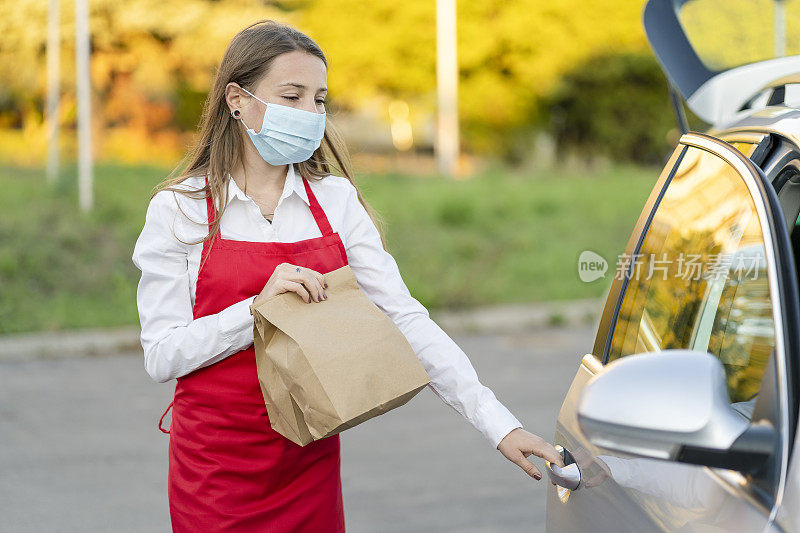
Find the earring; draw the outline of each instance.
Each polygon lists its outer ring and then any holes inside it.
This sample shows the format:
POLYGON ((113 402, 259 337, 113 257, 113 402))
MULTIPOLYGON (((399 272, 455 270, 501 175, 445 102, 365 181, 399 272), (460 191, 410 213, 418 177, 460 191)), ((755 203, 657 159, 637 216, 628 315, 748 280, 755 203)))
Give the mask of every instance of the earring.
POLYGON ((241 115, 241 111, 239 109, 235 109, 232 113, 233 118, 238 119, 239 119, 241 115))

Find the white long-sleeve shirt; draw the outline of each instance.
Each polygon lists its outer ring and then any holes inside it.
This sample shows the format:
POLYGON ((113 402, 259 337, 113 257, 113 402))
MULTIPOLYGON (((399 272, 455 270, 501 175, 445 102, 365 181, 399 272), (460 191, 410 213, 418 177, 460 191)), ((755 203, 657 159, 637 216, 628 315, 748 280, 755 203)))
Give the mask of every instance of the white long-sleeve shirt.
MULTIPOLYGON (((255 296, 240 301, 215 314, 193 319, 193 308, 202 244, 183 244, 198 240, 208 233, 206 201, 170 191, 160 191, 150 200, 143 228, 134 248, 132 260, 142 273, 137 293, 145 369, 155 381, 163 382, 180 377, 249 347, 254 342, 253 319, 249 308, 255 296)), ((429 386, 440 398, 463 416, 496 447, 505 435, 522 424, 479 379, 469 359, 456 343, 431 319, 425 307, 410 295, 393 257, 382 246, 378 230, 357 197, 355 187, 344 177, 329 175, 320 181, 308 180, 333 229, 342 239, 350 266, 361 289, 398 327, 405 336, 431 379, 429 386)), ((229 203, 222 218, 221 233, 225 239, 266 242, 293 242, 320 236, 301 177, 289 164, 284 186, 271 223, 263 217, 257 204, 239 188, 233 179, 228 180, 229 203)), ((179 185, 194 188, 203 187, 204 177, 188 177, 179 185)))

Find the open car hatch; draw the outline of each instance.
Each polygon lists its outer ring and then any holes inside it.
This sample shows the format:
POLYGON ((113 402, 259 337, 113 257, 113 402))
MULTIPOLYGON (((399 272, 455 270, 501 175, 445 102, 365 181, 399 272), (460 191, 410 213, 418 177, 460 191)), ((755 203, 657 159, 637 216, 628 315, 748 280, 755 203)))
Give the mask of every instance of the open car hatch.
POLYGON ((697 116, 714 127, 725 125, 753 109, 784 103, 787 84, 800 84, 800 54, 800 41, 800 0, 649 0, 645 5, 643 20, 647 38, 669 82, 697 116))

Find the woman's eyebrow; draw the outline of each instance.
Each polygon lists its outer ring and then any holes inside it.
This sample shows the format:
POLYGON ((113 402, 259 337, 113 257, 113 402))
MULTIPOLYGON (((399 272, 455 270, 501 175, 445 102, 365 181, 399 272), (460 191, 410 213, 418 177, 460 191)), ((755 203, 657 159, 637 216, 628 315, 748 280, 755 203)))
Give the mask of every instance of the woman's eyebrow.
MULTIPOLYGON (((308 88, 304 85, 296 82, 287 82, 285 83, 279 84, 279 86, 291 85, 302 89, 308 88)), ((318 91, 327 92, 328 91, 327 87, 323 87, 317 90, 320 90, 318 91)))

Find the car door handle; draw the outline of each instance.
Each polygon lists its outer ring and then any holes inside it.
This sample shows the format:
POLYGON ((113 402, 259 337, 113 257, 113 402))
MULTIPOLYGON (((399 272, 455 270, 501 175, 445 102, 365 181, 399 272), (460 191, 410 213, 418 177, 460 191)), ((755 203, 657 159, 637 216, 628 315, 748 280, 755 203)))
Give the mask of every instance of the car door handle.
POLYGON ((549 478, 555 484, 562 488, 574 491, 578 489, 580 485, 581 477, 580 469, 570 453, 561 446, 556 444, 555 448, 561 455, 565 465, 564 467, 560 467, 546 460, 546 467, 549 478))

